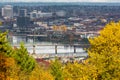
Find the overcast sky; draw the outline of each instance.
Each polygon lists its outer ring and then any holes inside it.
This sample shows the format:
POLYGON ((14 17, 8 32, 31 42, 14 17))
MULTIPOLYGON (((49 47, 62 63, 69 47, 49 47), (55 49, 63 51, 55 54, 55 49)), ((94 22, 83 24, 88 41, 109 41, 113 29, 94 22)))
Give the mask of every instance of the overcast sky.
POLYGON ((120 2, 120 0, 0 0, 0 2, 120 2))

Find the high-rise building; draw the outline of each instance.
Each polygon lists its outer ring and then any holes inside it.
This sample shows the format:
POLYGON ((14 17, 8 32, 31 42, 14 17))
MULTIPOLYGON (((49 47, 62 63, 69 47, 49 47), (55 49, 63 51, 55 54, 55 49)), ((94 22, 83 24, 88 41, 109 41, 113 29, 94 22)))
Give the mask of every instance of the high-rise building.
POLYGON ((29 26, 30 24, 30 19, 27 15, 27 9, 19 9, 18 13, 17 22, 17 26, 21 28, 24 28, 29 26))
POLYGON ((17 17, 17 26, 23 28, 28 27, 30 24, 30 18, 28 17, 17 17))
POLYGON ((27 15, 27 10, 25 9, 20 9, 19 12, 19 16, 22 17, 26 17, 27 15))
POLYGON ((9 19, 13 18, 13 7, 10 5, 5 5, 2 9, 2 16, 5 18, 9 18, 9 19))

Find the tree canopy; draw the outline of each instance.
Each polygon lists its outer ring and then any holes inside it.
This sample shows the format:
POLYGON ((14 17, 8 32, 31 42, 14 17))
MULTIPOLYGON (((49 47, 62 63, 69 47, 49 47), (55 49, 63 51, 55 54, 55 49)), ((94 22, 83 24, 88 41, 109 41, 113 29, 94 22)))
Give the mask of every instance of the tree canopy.
POLYGON ((94 79, 102 79, 109 80, 116 79, 116 80, 120 79, 120 22, 114 23, 116 22, 112 22, 108 24, 107 24, 103 30, 101 31, 99 36, 89 40, 91 45, 91 46, 88 51, 89 57, 90 58, 86 61, 90 62, 87 64, 90 65, 88 64, 92 65, 94 67, 96 74, 96 78, 94 79))
POLYGON ((107 24, 103 30, 101 32, 100 30, 100 35, 94 38, 89 39, 89 41, 91 45, 91 46, 88 50, 88 55, 89 55, 88 59, 84 60, 85 61, 80 64, 76 63, 72 64, 67 64, 64 69, 64 72, 69 76, 65 77, 69 80, 75 80, 73 79, 80 80, 119 80, 120 78, 120 22, 114 23, 116 22, 112 22, 108 24, 107 24))
POLYGON ((23 43, 21 43, 20 48, 16 49, 16 54, 13 55, 17 63, 20 67, 20 69, 24 71, 29 73, 30 72, 34 69, 35 65, 35 61, 28 53, 27 49, 25 48, 23 43))

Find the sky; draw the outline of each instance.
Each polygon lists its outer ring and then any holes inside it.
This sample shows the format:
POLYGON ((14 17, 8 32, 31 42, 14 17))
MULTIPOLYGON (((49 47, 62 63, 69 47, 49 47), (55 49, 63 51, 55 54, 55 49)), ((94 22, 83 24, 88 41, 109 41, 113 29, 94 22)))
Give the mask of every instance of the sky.
POLYGON ((120 0, 0 0, 0 2, 120 2, 120 0))

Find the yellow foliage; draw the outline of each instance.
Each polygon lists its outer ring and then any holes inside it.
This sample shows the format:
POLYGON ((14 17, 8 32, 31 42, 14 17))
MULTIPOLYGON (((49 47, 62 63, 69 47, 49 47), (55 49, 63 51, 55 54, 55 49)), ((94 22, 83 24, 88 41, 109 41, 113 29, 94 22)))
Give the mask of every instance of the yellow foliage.
POLYGON ((17 73, 17 69, 14 59, 9 57, 4 56, 3 53, 0 53, 0 80, 17 80, 18 78, 17 73))
POLYGON ((29 79, 32 80, 54 80, 54 77, 51 75, 49 70, 45 70, 38 65, 37 64, 34 70, 33 70, 31 74, 29 79))
POLYGON ((53 30, 56 31, 57 31, 58 27, 57 26, 53 26, 53 30))
POLYGON ((91 45, 92 46, 88 49, 88 53, 89 57, 87 60, 83 61, 83 63, 79 64, 78 63, 70 64, 70 63, 65 66, 64 68, 65 80, 120 80, 120 22, 116 23, 112 22, 108 24, 107 24, 104 29, 100 32, 100 36, 93 38, 89 40, 91 45))
POLYGON ((63 25, 59 27, 62 29, 60 30, 66 32, 67 31, 67 27, 65 25, 63 25))
POLYGON ((64 25, 60 25, 62 26, 53 26, 53 30, 56 31, 62 31, 66 32, 67 31, 67 27, 64 25))
POLYGON ((120 33, 119 35, 120 31, 120 22, 116 23, 112 22, 108 24, 107 24, 104 29, 100 32, 100 36, 97 37, 89 40, 91 45, 91 47, 88 51, 90 58, 88 59, 89 63, 90 66, 90 64, 94 66, 95 66, 97 75, 95 76, 97 76, 96 79, 112 80, 113 79, 119 80, 120 78, 120 71, 119 73, 120 69, 120 33))
POLYGON ((86 75, 90 72, 85 72, 86 69, 87 71, 87 67, 83 65, 76 62, 74 63, 69 63, 64 67, 64 71, 65 77, 64 76, 65 80, 88 80, 88 75, 86 75))

